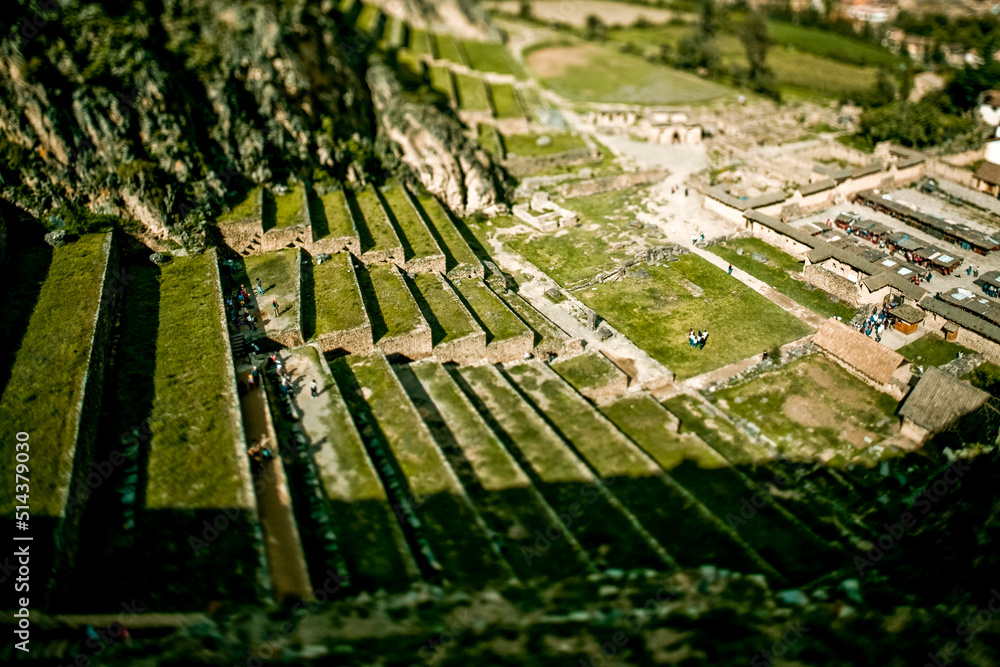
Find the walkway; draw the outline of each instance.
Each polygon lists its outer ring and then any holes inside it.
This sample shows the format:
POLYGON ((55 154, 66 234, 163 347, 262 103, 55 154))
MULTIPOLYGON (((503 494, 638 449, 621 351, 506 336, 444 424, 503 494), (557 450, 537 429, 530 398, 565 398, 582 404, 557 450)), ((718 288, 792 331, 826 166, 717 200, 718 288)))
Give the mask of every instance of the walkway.
POLYGON ((518 293, 533 306, 572 338, 579 338, 585 341, 588 349, 600 350, 615 361, 631 377, 631 387, 652 389, 672 383, 673 373, 622 334, 618 333, 605 341, 601 341, 596 331, 592 331, 572 310, 574 306, 584 312, 587 307, 560 286, 546 274, 519 254, 510 250, 501 241, 490 237, 491 255, 499 266, 531 276, 531 280, 521 281, 518 293), (543 293, 551 288, 559 288, 569 299, 560 304, 553 303, 543 293))
MULTIPOLYGON (((241 406, 247 441, 251 444, 265 439, 276 456, 263 464, 261 473, 254 483, 258 508, 259 520, 263 530, 265 551, 274 595, 278 602, 288 596, 295 596, 307 600, 312 598, 312 588, 290 499, 284 471, 277 453, 277 444, 273 440, 273 427, 270 428, 267 401, 263 388, 259 387, 241 396, 241 406)), ((238 378, 245 378, 252 368, 244 363, 237 370, 238 378)))
MULTIPOLYGON (((732 275, 754 291, 760 294, 786 311, 813 327, 818 329, 828 319, 799 304, 762 281, 752 276, 739 268, 734 267, 732 275)), ((707 250, 694 246, 691 251, 725 271, 729 265, 727 261, 707 250)))

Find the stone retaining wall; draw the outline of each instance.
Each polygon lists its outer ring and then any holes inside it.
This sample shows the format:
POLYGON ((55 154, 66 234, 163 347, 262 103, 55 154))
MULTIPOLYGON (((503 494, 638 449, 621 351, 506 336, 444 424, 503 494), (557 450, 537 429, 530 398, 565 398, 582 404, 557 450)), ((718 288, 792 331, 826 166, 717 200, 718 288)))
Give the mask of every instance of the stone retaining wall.
POLYGON ((430 357, 433 353, 432 335, 429 326, 423 324, 412 331, 392 338, 384 337, 376 345, 386 357, 400 356, 413 361, 430 357))
POLYGON ((646 171, 597 178, 580 183, 567 184, 558 188, 557 193, 566 198, 571 198, 604 193, 616 190, 620 190, 656 182, 665 179, 671 172, 667 170, 650 170, 646 171))
POLYGON ((844 277, 831 272, 816 264, 811 264, 804 267, 803 274, 807 282, 829 293, 836 295, 844 302, 854 307, 858 307, 858 284, 844 277))
POLYGON ((324 353, 337 351, 341 350, 351 354, 367 354, 374 350, 373 337, 370 323, 351 329, 329 333, 314 337, 310 342, 320 348, 324 353))
POLYGON ((534 332, 530 329, 523 334, 508 339, 491 341, 486 347, 486 360, 491 364, 507 363, 521 361, 532 351, 534 342, 534 332))
POLYGON ((562 166, 573 166, 599 160, 601 155, 596 151, 589 148, 579 148, 544 156, 518 156, 508 157, 500 163, 512 176, 522 176, 535 172, 562 166))
MULTIPOLYGON (((91 337, 89 359, 82 379, 83 391, 73 414, 65 416, 75 420, 75 449, 71 477, 81 475, 85 478, 92 470, 100 412, 104 392, 105 374, 111 353, 111 335, 124 284, 114 276, 120 276, 118 249, 113 233, 109 233, 107 241, 108 256, 101 282, 100 301, 91 337)), ((76 571, 81 519, 87 502, 63 502, 63 516, 56 521, 54 533, 53 570, 55 575, 51 589, 53 599, 57 599, 76 571)), ((68 500, 72 483, 69 479, 63 490, 68 500)))
POLYGON ((402 268, 408 273, 418 274, 427 273, 436 273, 443 274, 446 270, 446 257, 442 254, 412 259, 404 264, 402 268))
POLYGON ((486 334, 481 330, 458 339, 437 345, 433 351, 434 359, 441 363, 447 363, 451 362, 461 365, 468 365, 482 361, 487 358, 486 343, 486 334))

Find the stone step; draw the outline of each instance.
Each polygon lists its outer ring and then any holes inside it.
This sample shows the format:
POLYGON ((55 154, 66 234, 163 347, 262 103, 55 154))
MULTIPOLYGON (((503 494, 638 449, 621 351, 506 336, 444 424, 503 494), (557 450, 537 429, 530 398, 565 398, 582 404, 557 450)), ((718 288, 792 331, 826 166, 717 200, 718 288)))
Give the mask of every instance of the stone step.
MULTIPOLYGON (((676 565, 673 560, 591 470, 494 366, 481 364, 458 369, 454 376, 476 409, 535 484, 542 495, 582 546, 593 563, 599 568, 630 569, 634 568, 671 569, 676 565)), ((525 557, 530 559, 547 558, 559 536, 558 525, 542 535, 525 557)))
POLYGON ((591 466, 595 473, 612 486, 612 491, 654 537, 686 568, 709 564, 743 572, 762 572, 779 580, 784 578, 738 535, 681 486, 663 472, 659 465, 609 421, 548 366, 537 360, 508 368, 507 372, 525 396, 547 416, 557 430, 591 466))
POLYGON ((376 352, 369 355, 353 355, 336 360, 331 366, 338 383, 348 396, 355 421, 370 427, 369 446, 373 456, 392 478, 400 480, 404 486, 397 495, 412 507, 432 553, 424 556, 426 565, 447 580, 462 585, 481 586, 508 580, 514 576, 511 567, 488 536, 489 531, 382 353, 376 352))
POLYGON ((573 535, 504 446, 499 437, 485 422, 468 398, 440 363, 421 362, 407 366, 396 366, 397 373, 435 438, 439 443, 498 543, 521 579, 530 580, 540 576, 559 578, 575 573, 594 572, 595 568, 573 535), (566 538, 553 545, 548 558, 532 563, 521 555, 534 549, 537 536, 555 525, 566 538))

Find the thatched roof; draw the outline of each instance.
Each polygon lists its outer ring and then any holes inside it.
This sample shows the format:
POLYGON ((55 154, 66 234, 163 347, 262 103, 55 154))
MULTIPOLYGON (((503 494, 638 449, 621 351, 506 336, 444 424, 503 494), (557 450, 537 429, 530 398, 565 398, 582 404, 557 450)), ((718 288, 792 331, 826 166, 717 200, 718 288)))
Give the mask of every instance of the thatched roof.
POLYGON ((935 367, 930 367, 908 396, 899 411, 899 415, 934 433, 943 431, 963 416, 981 407, 991 397, 988 393, 972 386, 935 367))
POLYGON ((814 336, 812 342, 847 365, 880 384, 889 382, 893 374, 905 361, 903 356, 831 317, 814 336))
POLYGON ((800 185, 798 189, 803 196, 807 196, 836 187, 837 183, 829 176, 808 184, 800 185))

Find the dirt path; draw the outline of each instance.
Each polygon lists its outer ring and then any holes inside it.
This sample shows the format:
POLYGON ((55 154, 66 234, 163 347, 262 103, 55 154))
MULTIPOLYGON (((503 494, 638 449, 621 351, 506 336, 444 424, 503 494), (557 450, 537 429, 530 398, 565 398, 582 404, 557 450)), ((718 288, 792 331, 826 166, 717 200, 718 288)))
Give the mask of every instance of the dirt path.
MULTIPOLYGON (((255 488, 260 522, 263 530, 269 572, 275 597, 278 602, 290 595, 311 600, 312 588, 291 504, 284 472, 279 460, 275 458, 264 463, 261 477, 255 482, 255 488)), ((240 398, 244 424, 248 442, 253 443, 263 439, 271 440, 266 413, 267 407, 264 390, 259 387, 240 398)), ((237 373, 243 378, 251 368, 243 365, 237 373)), ((277 443, 270 442, 273 452, 277 450, 277 443)))
POLYGON ((531 280, 522 282, 518 293, 571 337, 585 339, 588 348, 602 351, 621 365, 632 378, 631 387, 652 389, 673 382, 673 373, 620 333, 602 342, 596 331, 591 331, 583 320, 575 313, 574 308, 585 309, 584 305, 572 295, 562 290, 569 298, 564 303, 556 304, 543 295, 547 289, 560 287, 554 280, 520 255, 510 250, 499 240, 490 238, 491 255, 500 266, 531 276, 531 280))

